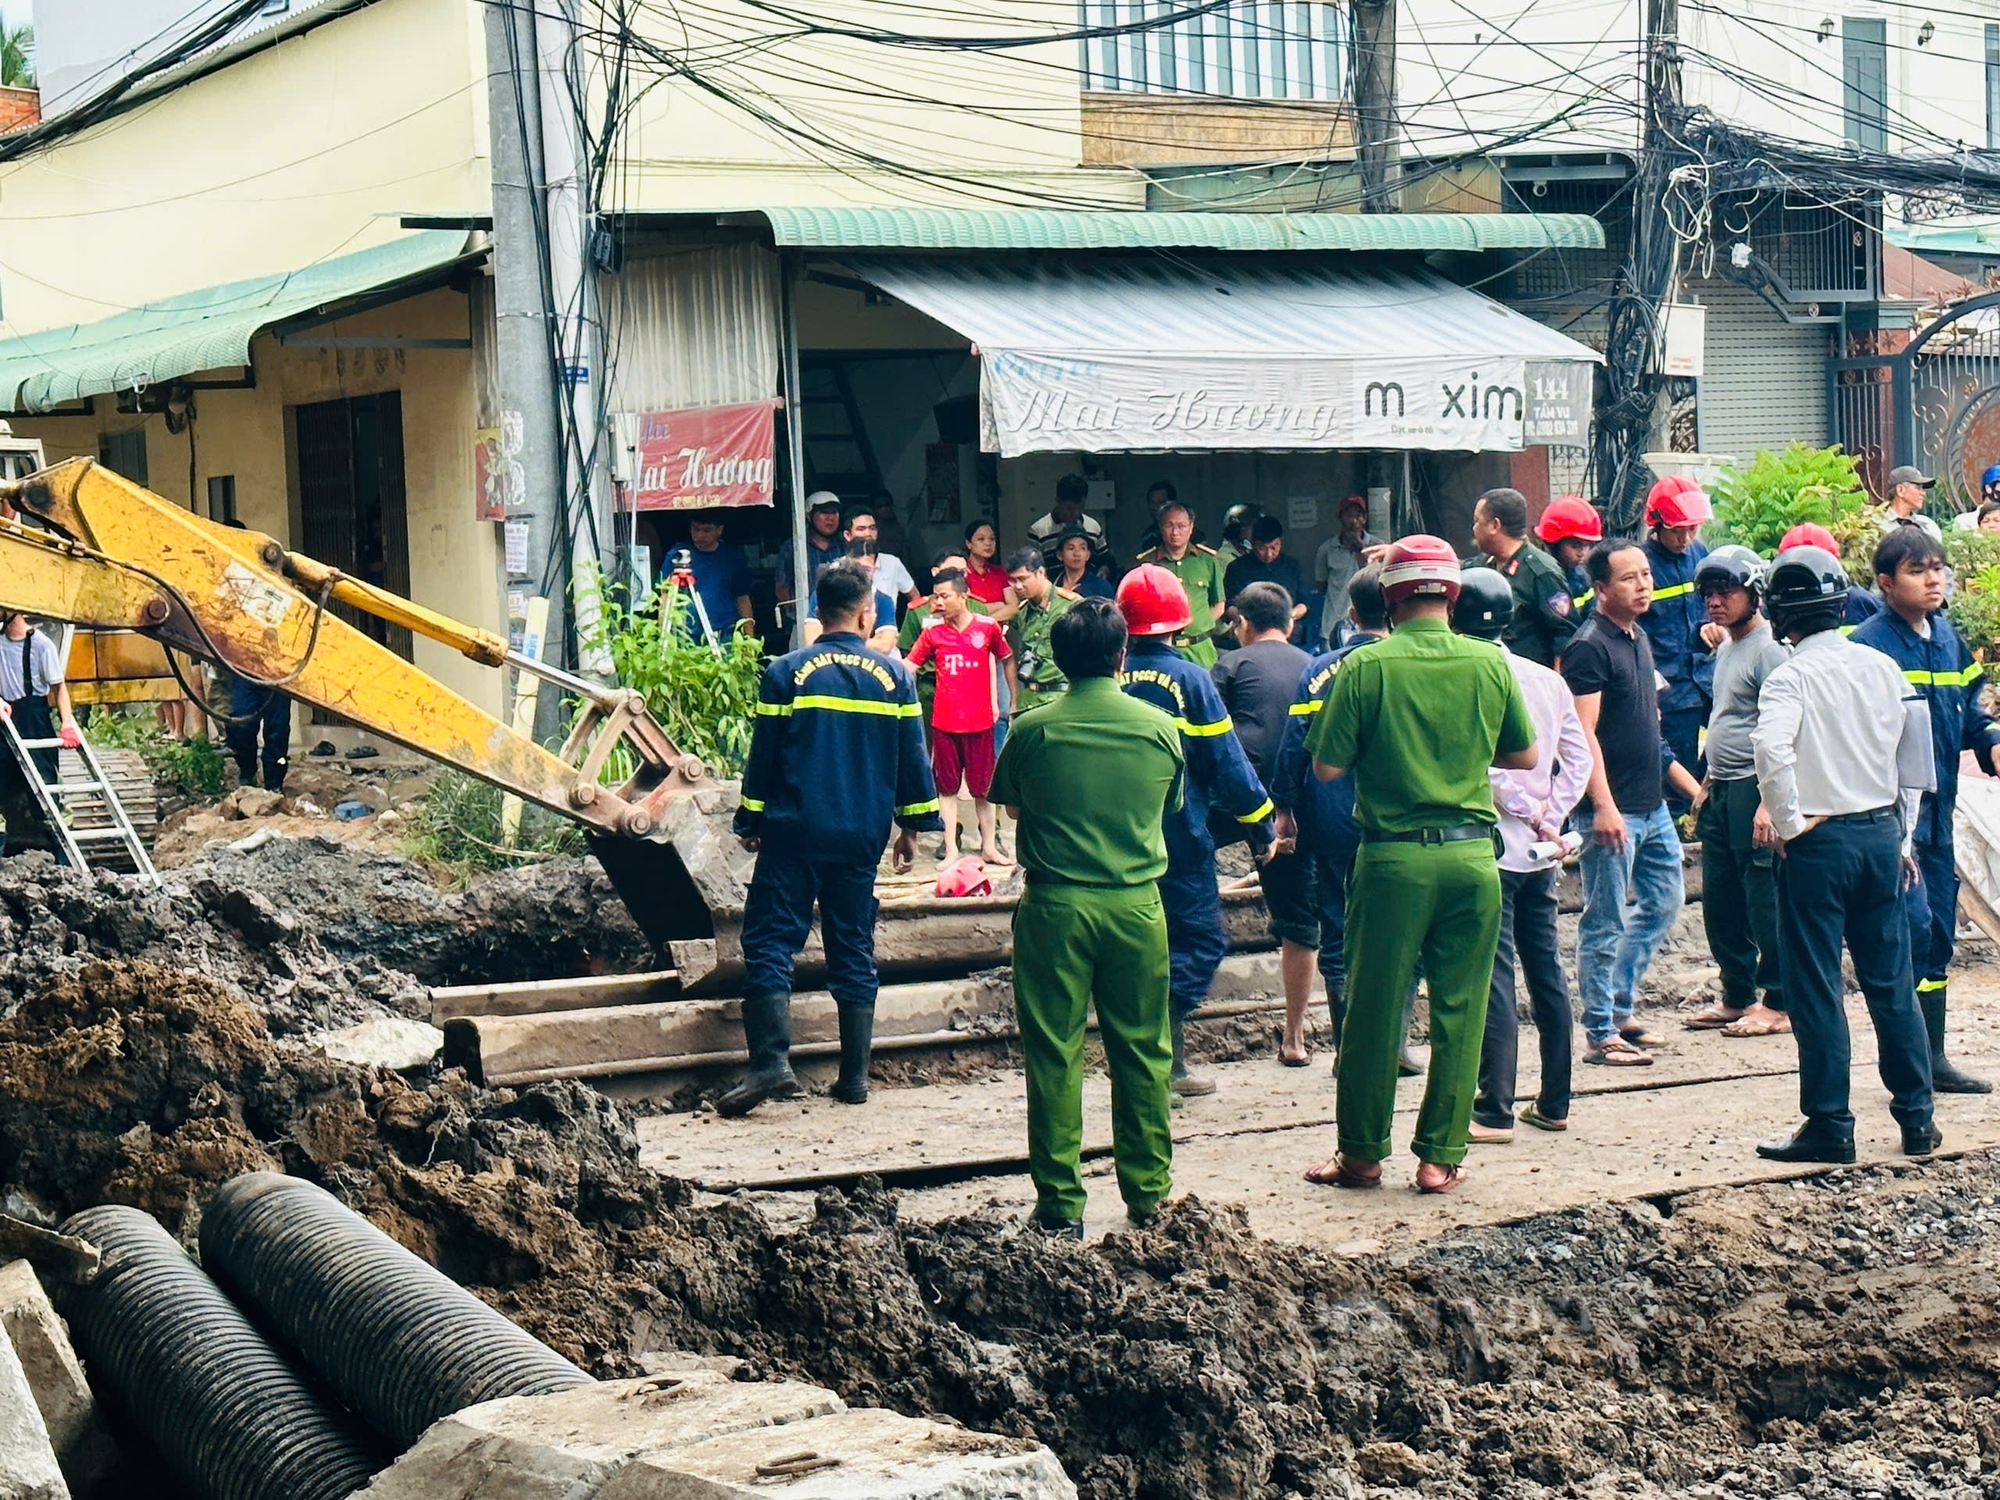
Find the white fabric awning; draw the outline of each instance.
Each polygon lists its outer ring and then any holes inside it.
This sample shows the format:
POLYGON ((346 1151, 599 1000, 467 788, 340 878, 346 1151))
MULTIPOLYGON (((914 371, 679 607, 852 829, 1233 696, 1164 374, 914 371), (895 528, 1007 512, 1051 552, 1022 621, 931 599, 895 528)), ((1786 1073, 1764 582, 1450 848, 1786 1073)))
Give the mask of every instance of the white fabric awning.
POLYGON ((1509 451, 1540 443, 1582 445, 1587 439, 1596 351, 1426 269, 1349 270, 1264 260, 1196 263, 1182 258, 879 258, 849 260, 855 273, 971 340, 981 360, 982 447, 1009 457, 1034 452, 1194 449, 1319 450, 1350 448, 1509 451))

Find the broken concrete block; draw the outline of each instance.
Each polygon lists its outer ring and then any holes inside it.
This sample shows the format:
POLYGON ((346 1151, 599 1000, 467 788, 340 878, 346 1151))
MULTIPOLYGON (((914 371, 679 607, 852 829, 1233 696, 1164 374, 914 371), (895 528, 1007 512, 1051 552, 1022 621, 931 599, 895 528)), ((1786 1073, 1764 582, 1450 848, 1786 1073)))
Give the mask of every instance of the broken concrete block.
POLYGON ((20 1360, 9 1340, 0 1339, 0 1500, 70 1500, 70 1493, 50 1442, 49 1434, 20 1360))
POLYGON ((984 1434, 881 1410, 851 1410, 806 1422, 743 1433, 661 1453, 639 1455, 591 1495, 593 1500, 766 1500, 776 1489, 787 1500, 1075 1500, 1076 1490, 1049 1449, 1033 1442, 984 1434))
POLYGON ((428 1024, 398 1016, 384 1015, 320 1037, 318 1044, 328 1057, 343 1062, 401 1070, 427 1066, 444 1044, 444 1033, 428 1024))
POLYGON ((506 1398, 465 1409, 434 1424, 412 1449, 353 1500, 585 1500, 638 1454, 657 1453, 774 1424, 797 1423, 845 1410, 839 1398, 829 1391, 800 1384, 738 1383, 710 1370, 688 1370, 624 1381, 603 1382, 550 1395, 506 1398))
POLYGON ((24 1372, 51 1443, 71 1490, 88 1494, 108 1475, 117 1458, 114 1442, 99 1416, 94 1399, 63 1322, 50 1302, 31 1264, 21 1259, 0 1268, 0 1322, 24 1372))

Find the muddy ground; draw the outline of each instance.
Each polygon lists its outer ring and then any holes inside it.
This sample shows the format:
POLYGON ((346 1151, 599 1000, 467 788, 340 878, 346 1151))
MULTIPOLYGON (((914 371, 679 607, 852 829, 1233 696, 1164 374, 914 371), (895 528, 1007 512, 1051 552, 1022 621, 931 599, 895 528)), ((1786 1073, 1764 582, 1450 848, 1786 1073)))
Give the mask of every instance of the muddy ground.
POLYGON ((824 1193, 804 1226, 776 1228, 745 1202, 712 1198, 640 1168, 629 1120, 582 1086, 483 1091, 460 1079, 355 1068, 274 1044, 261 1014, 214 979, 127 960, 39 976, 0 1030, 0 1182, 17 1206, 59 1215, 101 1200, 138 1203, 191 1241, 203 1195, 233 1172, 273 1164, 321 1183, 568 1355, 603 1375, 637 1372, 651 1356, 679 1350, 734 1360, 740 1378, 799 1375, 871 1402, 1038 1438, 1053 1446, 1089 1500, 1419 1493, 1440 1496, 1640 1493, 1847 1496, 2000 1494, 2000 1315, 1992 1292, 2000 1232, 2000 1164, 1986 1157, 1580 1211, 1441 1238, 1409 1254, 1345 1259, 1256 1239, 1232 1209, 1185 1200, 1144 1232, 1116 1233, 1089 1247, 1045 1240, 994 1214, 906 1224, 880 1189, 824 1193))

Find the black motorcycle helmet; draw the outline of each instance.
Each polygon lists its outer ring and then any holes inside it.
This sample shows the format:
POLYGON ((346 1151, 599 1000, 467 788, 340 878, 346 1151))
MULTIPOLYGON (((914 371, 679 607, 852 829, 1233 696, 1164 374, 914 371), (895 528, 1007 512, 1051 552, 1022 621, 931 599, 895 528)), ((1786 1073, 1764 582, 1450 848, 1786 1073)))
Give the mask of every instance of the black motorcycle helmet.
POLYGON ((1814 546, 1797 546, 1780 553, 1772 566, 1766 588, 1767 608, 1774 632, 1781 639, 1795 633, 1809 635, 1837 627, 1843 622, 1849 581, 1840 560, 1830 552, 1814 546))
POLYGON ((1749 594, 1752 608, 1757 608, 1766 587, 1770 566, 1750 548, 1739 545, 1727 545, 1717 549, 1702 560, 1693 579, 1698 596, 1720 589, 1741 588, 1749 594))
POLYGON ((1511 585, 1495 570, 1484 567, 1468 567, 1462 571, 1458 596, 1450 610, 1450 626, 1455 632, 1471 637, 1488 640, 1498 640, 1511 623, 1514 605, 1511 585))

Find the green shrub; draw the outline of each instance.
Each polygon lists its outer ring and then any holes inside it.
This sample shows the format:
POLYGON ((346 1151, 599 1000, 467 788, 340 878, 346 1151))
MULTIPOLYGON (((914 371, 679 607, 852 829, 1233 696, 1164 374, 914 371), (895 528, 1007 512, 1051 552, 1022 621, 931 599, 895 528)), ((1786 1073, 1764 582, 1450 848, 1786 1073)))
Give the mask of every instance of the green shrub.
POLYGON ((1779 453, 1760 451, 1746 469, 1724 468, 1712 487, 1718 520, 1729 541, 1745 545, 1767 557, 1773 553, 1787 529, 1804 522, 1816 522, 1841 535, 1843 527, 1868 506, 1868 498, 1858 475, 1856 460, 1835 445, 1820 450, 1795 442, 1779 453))
POLYGON ((618 682, 643 693, 650 709, 679 750, 704 760, 713 775, 739 778, 747 760, 763 660, 762 643, 755 635, 737 631, 726 638, 719 652, 693 635, 686 617, 683 592, 667 581, 635 607, 628 606, 622 590, 593 575, 579 584, 579 590, 596 589, 602 602, 597 624, 584 645, 610 655, 618 682))
POLYGON ((101 749, 123 749, 139 751, 157 782, 195 798, 220 798, 225 788, 225 758, 204 733, 182 742, 166 734, 149 706, 134 712, 100 707, 93 712, 84 731, 92 746, 101 749))
POLYGON ((1957 583, 1946 611, 1971 648, 1991 659, 2000 636, 2000 534, 1952 529, 1945 532, 1945 549, 1957 583))
POLYGON ((519 837, 511 847, 506 845, 501 824, 503 795, 500 789, 454 768, 440 767, 427 793, 414 803, 403 844, 414 857, 449 867, 462 880, 475 872, 508 867, 519 863, 561 855, 581 855, 588 852, 582 828, 567 818, 530 803, 523 806, 519 837))

